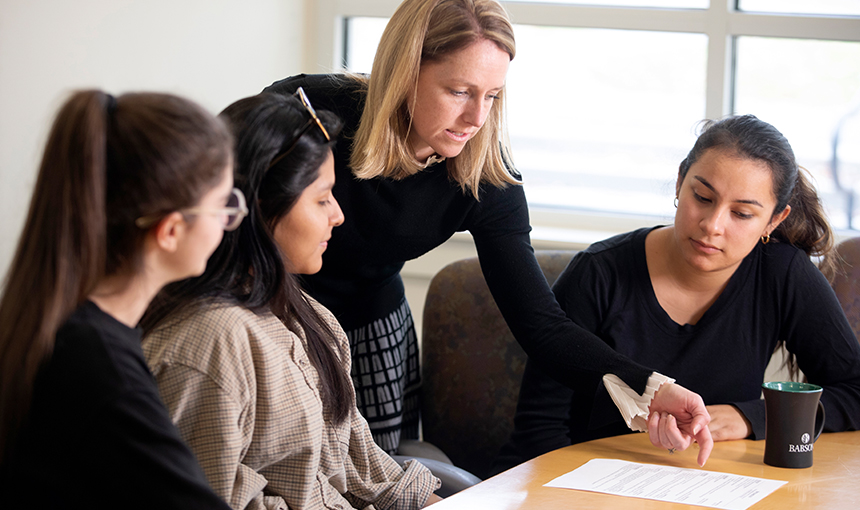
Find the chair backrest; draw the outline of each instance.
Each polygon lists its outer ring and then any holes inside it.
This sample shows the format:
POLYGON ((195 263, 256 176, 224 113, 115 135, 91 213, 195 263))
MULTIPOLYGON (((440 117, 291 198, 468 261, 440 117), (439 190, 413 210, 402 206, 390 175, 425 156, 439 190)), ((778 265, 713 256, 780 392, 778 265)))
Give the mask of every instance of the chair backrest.
MULTIPOLYGON (((492 461, 513 430, 513 422, 526 356, 505 323, 485 283, 477 257, 451 263, 434 276, 429 287, 423 315, 422 422, 424 439, 442 449, 456 465, 482 478, 487 477, 492 461)), ((575 251, 536 251, 535 255, 548 282, 552 284, 574 255, 575 251)))
POLYGON ((835 249, 842 261, 838 266, 838 271, 832 282, 832 286, 856 335, 860 341, 860 236, 842 241, 835 249))

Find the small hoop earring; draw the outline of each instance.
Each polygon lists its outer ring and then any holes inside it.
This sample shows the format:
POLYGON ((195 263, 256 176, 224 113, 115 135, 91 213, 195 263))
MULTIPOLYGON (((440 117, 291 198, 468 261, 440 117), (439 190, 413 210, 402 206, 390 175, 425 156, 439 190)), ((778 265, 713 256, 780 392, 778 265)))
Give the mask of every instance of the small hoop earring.
POLYGON ((677 208, 678 208, 678 206, 679 200, 677 196, 676 196, 674 200, 674 207, 677 208))
POLYGON ((762 244, 768 244, 770 240, 770 234, 766 235, 768 236, 762 236, 761 239, 762 244))

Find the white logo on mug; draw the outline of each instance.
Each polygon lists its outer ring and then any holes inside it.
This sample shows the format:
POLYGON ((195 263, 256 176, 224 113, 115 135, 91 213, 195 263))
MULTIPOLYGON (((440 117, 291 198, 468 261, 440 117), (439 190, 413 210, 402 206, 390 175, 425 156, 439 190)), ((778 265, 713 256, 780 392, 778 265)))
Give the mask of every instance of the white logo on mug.
POLYGON ((804 433, 800 438, 803 444, 789 444, 789 453, 802 453, 809 452, 813 450, 813 445, 808 443, 810 439, 810 435, 808 433, 804 433))

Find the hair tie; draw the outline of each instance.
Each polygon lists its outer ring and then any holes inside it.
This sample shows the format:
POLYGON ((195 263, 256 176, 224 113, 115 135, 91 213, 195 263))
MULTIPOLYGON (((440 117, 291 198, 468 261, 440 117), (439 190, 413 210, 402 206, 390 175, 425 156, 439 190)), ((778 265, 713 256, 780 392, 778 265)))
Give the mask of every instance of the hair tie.
POLYGON ((115 97, 109 93, 105 93, 106 101, 106 112, 110 117, 114 114, 117 108, 117 101, 115 97))

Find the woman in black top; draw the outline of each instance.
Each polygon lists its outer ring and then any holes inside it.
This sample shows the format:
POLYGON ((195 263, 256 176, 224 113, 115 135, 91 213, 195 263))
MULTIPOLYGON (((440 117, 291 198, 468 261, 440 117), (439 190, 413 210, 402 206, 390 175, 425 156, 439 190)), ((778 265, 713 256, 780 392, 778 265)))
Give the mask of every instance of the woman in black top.
POLYGON ((680 419, 680 428, 662 425, 675 441, 656 444, 685 448, 696 435, 701 445, 700 463, 707 458, 711 444, 706 425, 709 419, 699 396, 672 384, 651 403, 657 389, 668 379, 620 355, 566 318, 555 300, 532 253, 527 205, 518 175, 511 165, 502 119, 506 71, 516 49, 508 15, 495 0, 406 0, 395 12, 382 36, 370 78, 343 75, 291 77, 271 85, 266 91, 291 95, 301 85, 318 108, 331 110, 346 122, 335 153, 336 179, 334 194, 344 211, 345 223, 334 231, 321 273, 306 278, 308 292, 334 313, 350 337, 358 407, 366 417, 378 443, 388 451, 396 451, 401 436, 417 438, 419 368, 414 329, 399 273, 405 261, 415 258, 443 243, 455 232, 469 230, 474 237, 485 278, 512 331, 529 355, 566 385, 577 385, 591 375, 615 374, 639 395, 644 407, 670 412, 680 419))
MULTIPOLYGON (((765 405, 760 396, 766 368, 777 345, 783 344, 808 381, 822 386, 827 432, 860 429, 860 346, 826 277, 833 274, 833 235, 815 191, 798 166, 787 140, 772 126, 748 114, 710 123, 679 167, 674 225, 642 229, 596 243, 575 257, 552 287, 563 309, 573 321, 596 334, 618 352, 673 375, 679 382, 703 396, 712 420, 709 425, 714 441, 765 438, 765 405), (825 257, 818 268, 811 262, 810 256, 825 257)), ((598 377, 575 391, 563 387, 529 361, 523 379, 512 438, 502 451, 494 469, 498 472, 552 450, 574 443, 630 432, 618 416, 598 377)))
POLYGON ((232 186, 232 138, 222 122, 187 100, 164 94, 129 94, 116 98, 99 91, 84 91, 73 94, 60 110, 49 136, 25 227, 8 275, 0 306, 0 499, 3 508, 229 508, 209 487, 198 464, 170 420, 142 354, 137 323, 152 297, 167 282, 202 273, 224 230, 237 227, 244 214, 244 198, 232 186))

